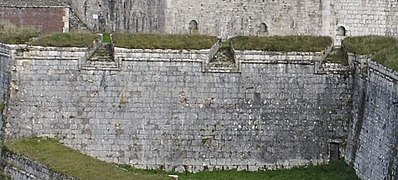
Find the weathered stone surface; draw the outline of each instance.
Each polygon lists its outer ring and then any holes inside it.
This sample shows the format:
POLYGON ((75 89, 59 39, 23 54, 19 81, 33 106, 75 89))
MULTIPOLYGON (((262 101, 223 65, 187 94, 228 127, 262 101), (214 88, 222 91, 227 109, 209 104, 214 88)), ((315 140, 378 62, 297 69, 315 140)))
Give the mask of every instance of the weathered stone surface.
POLYGON ((101 14, 105 22, 106 29, 115 31, 130 32, 154 32, 177 33, 196 33, 221 36, 252 35, 325 35, 334 37, 338 43, 342 38, 338 36, 338 27, 344 27, 346 36, 367 35, 371 34, 380 35, 390 35, 397 36, 398 32, 396 24, 398 20, 397 11, 398 2, 394 0, 381 1, 335 0, 324 0, 320 1, 310 0, 287 0, 283 1, 263 0, 252 0, 248 1, 236 0, 232 1, 210 0, 193 1, 189 0, 164 0, 160 1, 150 0, 146 1, 130 0, 94 0, 88 1, 70 0, 68 1, 76 15, 84 22, 93 29, 100 29, 99 15, 101 14), (192 30, 192 19, 197 23, 197 30, 192 30), (264 25, 267 27, 265 32, 264 25))
POLYGON ((122 59, 119 71, 79 69, 80 52, 69 52, 77 56, 57 58, 44 48, 33 48, 16 57, 14 64, 17 70, 12 73, 16 80, 15 85, 18 89, 12 91, 6 129, 6 138, 17 138, 31 135, 57 137, 61 138, 65 144, 97 158, 111 162, 131 164, 141 168, 164 168, 169 170, 187 167, 191 172, 207 169, 232 169, 251 170, 284 168, 311 163, 320 163, 329 160, 329 143, 336 142, 343 146, 347 133, 346 121, 350 118, 351 89, 351 79, 349 74, 315 74, 315 61, 283 60, 287 57, 303 57, 308 56, 312 59, 319 59, 318 53, 280 53, 275 59, 278 63, 265 59, 273 54, 236 52, 240 73, 203 73, 203 66, 208 60, 208 50, 192 51, 162 50, 141 50, 115 49, 115 59, 122 59), (251 57, 256 57, 256 61, 250 61, 251 57))
POLYGON ((353 57, 355 65, 355 75, 353 79, 353 118, 351 127, 349 127, 350 133, 347 143, 347 152, 345 156, 348 161, 353 163, 358 175, 364 179, 394 179, 398 178, 397 153, 398 147, 398 123, 397 119, 398 113, 398 85, 397 87, 398 74, 392 70, 384 67, 372 61, 366 56, 353 57))
MULTIPOLYGON (((3 127, 3 123, 5 118, 3 111, 6 111, 9 94, 10 79, 11 75, 10 72, 12 69, 10 65, 12 60, 10 48, 7 45, 0 43, 0 127, 3 127)), ((3 143, 1 142, 0 149, 0 156, 2 153, 2 145, 3 143)), ((0 136, 3 136, 3 131, 0 131, 0 136)), ((4 141, 3 140, 2 138, 0 141, 4 141)))

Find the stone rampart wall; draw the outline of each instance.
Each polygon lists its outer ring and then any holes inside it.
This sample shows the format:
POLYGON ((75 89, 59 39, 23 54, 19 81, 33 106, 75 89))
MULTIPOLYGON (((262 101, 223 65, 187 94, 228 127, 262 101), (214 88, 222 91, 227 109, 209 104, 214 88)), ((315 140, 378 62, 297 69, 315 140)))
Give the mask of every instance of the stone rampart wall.
MULTIPOLYGON (((347 135, 346 121, 350 118, 351 86, 350 74, 317 74, 315 70, 315 60, 306 62, 283 60, 287 57, 292 58, 304 57, 303 53, 293 53, 289 55, 281 53, 251 53, 236 55, 241 58, 239 73, 211 73, 204 71, 209 51, 133 50, 116 48, 115 57, 121 62, 118 70, 89 70, 79 69, 80 58, 85 56, 84 49, 59 50, 34 47, 18 55, 14 60, 15 71, 11 74, 16 80, 12 90, 5 133, 8 140, 28 136, 47 136, 61 138, 66 145, 97 158, 111 162, 131 164, 141 168, 164 168, 168 170, 186 171, 197 171, 207 169, 245 169, 250 170, 284 168, 311 163, 321 163, 329 160, 330 143, 343 145, 347 135), (269 61, 270 56, 281 61, 269 61), (246 59, 258 59, 251 62, 246 59)), ((313 59, 320 58, 314 53, 313 59)))
POLYGON ((384 67, 370 60, 370 57, 363 56, 351 57, 355 65, 355 74, 353 80, 353 120, 350 129, 350 134, 348 139, 346 159, 353 163, 358 175, 364 179, 396 179, 398 174, 397 158, 398 130, 398 85, 397 87, 398 74, 392 70, 384 67))

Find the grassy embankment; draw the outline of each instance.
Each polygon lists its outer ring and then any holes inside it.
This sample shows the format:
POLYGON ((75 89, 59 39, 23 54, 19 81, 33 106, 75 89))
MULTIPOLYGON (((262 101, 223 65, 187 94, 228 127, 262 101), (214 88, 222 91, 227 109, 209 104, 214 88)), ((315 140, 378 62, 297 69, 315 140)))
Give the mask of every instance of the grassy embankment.
MULTIPOLYGON (((139 49, 183 49, 187 50, 208 49, 217 41, 217 37, 201 35, 179 35, 145 34, 131 34, 117 33, 112 36, 116 47, 139 49)), ((238 36, 231 39, 236 50, 255 50, 268 51, 291 52, 319 52, 331 45, 332 41, 330 37, 318 36, 274 36, 262 37, 238 36)), ((39 34, 38 32, 28 29, 14 28, 0 31, 0 42, 11 44, 16 44, 27 43, 31 45, 65 47, 87 47, 91 45, 94 40, 98 38, 97 34, 89 33, 57 33, 52 35, 36 38, 39 34)), ((367 54, 372 54, 374 60, 385 66, 398 71, 398 46, 396 38, 381 36, 360 36, 356 37, 347 37, 343 42, 343 47, 349 52, 362 55, 367 54)), ((345 63, 345 54, 339 52, 330 56, 330 59, 335 60, 339 63, 345 63)), ((110 42, 110 34, 104 34, 103 42, 110 42)))
POLYGON ((52 170, 82 179, 143 179, 168 179, 167 174, 177 174, 179 179, 206 180, 212 179, 223 180, 239 180, 243 179, 252 180, 288 180, 292 179, 299 180, 354 180, 358 179, 355 174, 352 168, 342 161, 333 162, 327 165, 301 167, 288 170, 262 171, 255 172, 237 171, 219 171, 194 173, 176 173, 160 171, 151 171, 134 169, 130 166, 126 165, 117 166, 112 164, 106 163, 82 154, 77 151, 71 149, 64 146, 54 139, 32 138, 6 143, 6 148, 11 151, 28 157, 34 160, 49 166, 52 170))
POLYGON ((379 63, 396 71, 398 71, 398 40, 392 37, 378 36, 359 36, 357 37, 348 37, 343 41, 343 45, 346 49, 349 52, 361 55, 371 54, 373 59, 374 60, 379 63))
POLYGON ((115 165, 104 162, 80 153, 79 152, 66 147, 61 144, 57 140, 51 139, 31 138, 4 144, 6 148, 11 151, 28 157, 46 165, 57 172, 58 172, 81 179, 88 180, 92 179, 103 180, 108 179, 110 180, 117 179, 121 180, 126 179, 138 179, 147 180, 166 179, 166 176, 162 175, 136 174, 137 173, 128 172, 120 168, 115 165))

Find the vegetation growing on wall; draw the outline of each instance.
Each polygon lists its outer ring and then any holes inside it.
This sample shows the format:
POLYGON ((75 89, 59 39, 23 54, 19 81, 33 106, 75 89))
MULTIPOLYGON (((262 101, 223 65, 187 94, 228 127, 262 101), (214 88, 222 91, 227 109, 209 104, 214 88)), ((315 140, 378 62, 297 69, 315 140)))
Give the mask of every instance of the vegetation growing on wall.
POLYGON ((290 52, 319 52, 324 50, 332 44, 332 40, 330 37, 322 36, 268 36, 264 37, 250 36, 237 36, 232 39, 235 50, 254 50, 267 51, 290 52))
POLYGON ((87 47, 91 46, 96 39, 98 39, 98 35, 91 33, 54 33, 54 34, 37 39, 36 39, 29 43, 30 45, 43 46, 66 47, 87 47))
POLYGON ((377 62, 398 72, 398 45, 395 45, 395 46, 384 49, 380 51, 373 56, 373 59, 377 62))
POLYGON ((346 49, 349 52, 357 54, 362 55, 370 54, 375 61, 385 66, 393 69, 398 71, 398 40, 392 37, 380 36, 359 36, 355 37, 348 37, 343 41, 343 45, 346 49))
MULTIPOLYGON (((314 180, 359 180, 359 178, 357 177, 353 168, 345 163, 345 162, 341 160, 339 161, 334 161, 324 165, 310 165, 306 167, 299 167, 291 169, 268 171, 254 171, 256 172, 242 171, 231 170, 223 171, 205 171, 197 173, 168 173, 178 175, 180 180, 247 180, 309 180, 313 179, 314 180)), ((124 165, 120 166, 131 172, 142 174, 165 174, 166 172, 158 170, 148 171, 136 169, 131 167, 132 166, 124 165)))
POLYGON ((14 28, 10 29, 7 29, 0 31, 0 42, 8 44, 23 44, 31 40, 32 38, 37 37, 39 36, 39 32, 35 30, 31 29, 23 28, 14 28))
POLYGON ((369 36, 364 36, 348 37, 344 39, 343 44, 344 48, 349 52, 361 55, 370 54, 374 54, 386 48, 391 47, 397 44, 397 40, 395 38, 391 37, 381 36, 376 36, 373 35, 369 36))
POLYGON ((217 42, 217 38, 212 36, 200 35, 175 35, 167 34, 169 35, 161 34, 139 34, 141 33, 133 34, 117 33, 112 35, 112 39, 116 47, 119 47, 133 49, 181 49, 190 50, 209 49, 217 42))

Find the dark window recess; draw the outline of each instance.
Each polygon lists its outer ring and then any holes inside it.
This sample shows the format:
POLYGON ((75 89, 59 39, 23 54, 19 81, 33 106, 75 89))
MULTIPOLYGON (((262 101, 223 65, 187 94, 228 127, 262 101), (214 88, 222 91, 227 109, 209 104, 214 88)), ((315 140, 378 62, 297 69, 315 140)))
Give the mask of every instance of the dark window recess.
POLYGON ((340 143, 330 143, 329 149, 330 159, 331 161, 338 160, 340 159, 339 144, 340 143))

